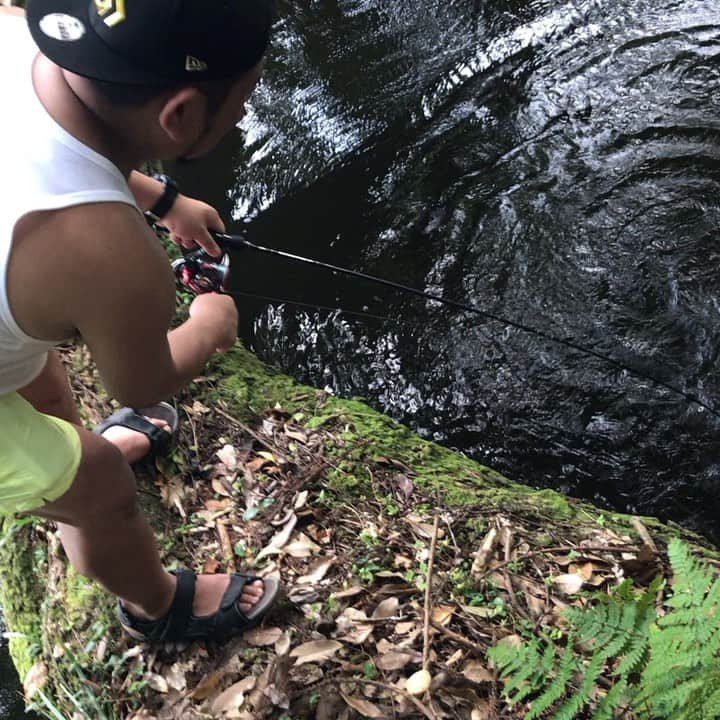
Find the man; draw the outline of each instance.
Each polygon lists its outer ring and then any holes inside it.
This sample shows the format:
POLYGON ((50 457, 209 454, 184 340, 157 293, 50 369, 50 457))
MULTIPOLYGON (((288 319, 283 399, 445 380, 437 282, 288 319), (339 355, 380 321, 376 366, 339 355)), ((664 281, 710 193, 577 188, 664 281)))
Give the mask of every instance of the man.
POLYGON ((216 212, 207 205, 175 193, 171 187, 136 171, 147 159, 198 158, 210 150, 242 118, 245 102, 259 79, 273 17, 267 0, 35 0, 28 2, 26 18, 0 10, 0 71, 5 99, 0 121, 0 400, 0 512, 30 511, 57 522, 64 548, 75 568, 119 597, 118 613, 125 629, 137 639, 160 641, 226 637, 258 622, 274 598, 278 583, 244 576, 169 574, 162 568, 151 529, 136 503, 135 479, 129 464, 154 451, 172 422, 159 403, 196 376, 213 353, 227 351, 235 341, 238 315, 230 297, 210 293, 194 299, 186 322, 168 333, 174 310, 174 280, 166 256, 140 213, 152 209, 181 245, 219 254, 207 228, 225 229, 216 212), (125 406, 146 409, 100 435, 83 430, 66 375, 51 346, 77 334, 87 343, 109 393, 125 406))

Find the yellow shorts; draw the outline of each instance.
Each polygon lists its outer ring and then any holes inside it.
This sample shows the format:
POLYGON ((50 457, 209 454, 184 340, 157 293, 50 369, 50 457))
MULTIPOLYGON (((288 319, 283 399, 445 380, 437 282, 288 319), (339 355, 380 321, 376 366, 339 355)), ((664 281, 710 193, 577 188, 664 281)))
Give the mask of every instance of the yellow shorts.
POLYGON ((0 395, 0 514, 7 514, 35 509, 58 498, 68 490, 75 478, 81 460, 81 445, 79 436, 73 425, 65 421, 36 411, 33 406, 16 393, 0 395))

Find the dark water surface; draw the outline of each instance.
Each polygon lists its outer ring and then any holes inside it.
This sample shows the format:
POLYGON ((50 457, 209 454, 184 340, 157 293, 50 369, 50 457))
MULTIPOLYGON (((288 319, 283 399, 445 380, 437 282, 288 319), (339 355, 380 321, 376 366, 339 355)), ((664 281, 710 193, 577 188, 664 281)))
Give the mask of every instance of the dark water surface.
MULTIPOLYGON (((176 170, 186 190, 212 202, 236 224, 246 220, 252 240, 411 284, 580 342, 691 392, 720 408, 720 241, 720 10, 716 0, 478 2, 355 0, 285 3, 271 61, 241 129, 210 160, 176 170)), ((720 420, 665 389, 582 354, 462 312, 272 258, 248 255, 234 257, 235 290, 387 316, 381 320, 240 298, 244 337, 260 355, 299 379, 347 396, 359 395, 413 429, 533 486, 556 488, 610 507, 677 520, 720 539, 720 420)))

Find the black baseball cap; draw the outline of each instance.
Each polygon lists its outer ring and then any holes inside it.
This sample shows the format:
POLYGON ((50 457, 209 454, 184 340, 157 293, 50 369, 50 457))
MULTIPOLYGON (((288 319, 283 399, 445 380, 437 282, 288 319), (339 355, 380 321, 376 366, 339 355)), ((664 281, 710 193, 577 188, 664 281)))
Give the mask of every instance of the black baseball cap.
POLYGON ((74 73, 91 78, 124 85, 169 86, 179 83, 231 79, 254 67, 265 54, 275 13, 273 0, 30 0, 26 7, 26 18, 33 37, 41 52, 58 65, 74 73))

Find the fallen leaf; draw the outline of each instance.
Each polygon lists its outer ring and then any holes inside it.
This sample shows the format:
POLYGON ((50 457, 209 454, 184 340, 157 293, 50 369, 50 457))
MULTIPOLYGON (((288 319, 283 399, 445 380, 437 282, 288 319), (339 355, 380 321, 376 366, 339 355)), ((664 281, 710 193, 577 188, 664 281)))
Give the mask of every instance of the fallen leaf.
POLYGON ((583 587, 584 579, 581 575, 573 573, 567 573, 552 578, 553 584, 557 586, 558 590, 566 595, 570 595, 578 592, 583 587))
POLYGON ((432 610, 432 620, 438 624, 445 626, 449 623, 455 610, 455 606, 439 605, 432 610))
POLYGON ((182 503, 186 495, 186 488, 182 481, 177 477, 173 477, 167 483, 159 483, 161 499, 164 505, 169 508, 175 507, 183 518, 186 519, 187 515, 182 503))
POLYGON ((276 627, 264 628, 255 628, 245 632, 243 638, 251 645, 259 647, 273 645, 279 640, 283 633, 281 629, 276 627))
POLYGON ((220 460, 227 468, 230 472, 234 472, 238 466, 238 460, 236 451, 233 445, 228 444, 223 446, 216 454, 220 460))
POLYGON ((475 706, 471 712, 471 720, 490 720, 490 718, 494 716, 491 711, 491 706, 489 702, 481 699, 475 706))
POLYGON ((253 689, 256 678, 249 676, 227 688, 212 702, 211 707, 212 712, 216 715, 228 714, 237 712, 244 701, 246 693, 253 689))
POLYGON ((282 529, 274 535, 269 544, 269 545, 259 552, 255 559, 256 562, 267 555, 271 554, 278 551, 288 542, 297 522, 297 517, 293 512, 290 517, 290 518, 282 529))
POLYGON ((406 682, 406 689, 409 694, 416 696, 425 693, 430 687, 432 680, 430 673, 427 670, 423 669, 410 676, 406 682))
POLYGON ((48 677, 48 669, 44 662, 39 661, 32 666, 27 673, 23 681, 23 687, 26 700, 32 699, 37 692, 43 688, 47 681, 48 677))
POLYGON ((286 425, 285 430, 285 434, 289 437, 303 444, 307 444, 308 438, 307 433, 301 431, 291 430, 286 425))
POLYGON ((274 649, 276 653, 279 657, 283 657, 287 655, 289 651, 291 643, 291 636, 289 632, 284 632, 281 636, 275 643, 274 649))
POLYGON ((390 597, 380 602, 372 614, 372 619, 386 619, 394 616, 399 608, 399 599, 396 597, 390 597))
POLYGON ((335 592, 330 595, 333 599, 340 599, 355 596, 364 592, 364 588, 358 584, 354 584, 346 589, 335 592))
POLYGON ((343 647, 342 644, 336 641, 326 639, 307 642, 293 649, 290 653, 290 657, 296 658, 295 665, 300 665, 310 662, 323 662, 333 657, 337 651, 343 647))
POLYGON ((231 489, 228 489, 229 481, 225 478, 212 478, 211 483, 212 489, 218 494, 228 498, 232 497, 232 493, 231 489))
POLYGON ((302 558, 317 554, 321 551, 320 546, 313 542, 308 536, 299 531, 296 535, 294 540, 286 545, 285 549, 285 553, 296 558, 302 558))
POLYGON ((386 713, 369 701, 348 695, 341 690, 340 693, 347 705, 355 710, 365 717, 373 719, 379 719, 387 717, 386 713))
POLYGON ((298 584, 314 584, 323 579, 329 569, 335 562, 336 558, 332 556, 331 557, 319 558, 310 565, 308 569, 308 573, 296 579, 298 584))
POLYGON ((194 689, 188 696, 189 697, 196 700, 203 700, 209 697, 227 673, 226 669, 221 669, 206 675, 202 678, 194 689))
POLYGON ((146 677, 147 685, 156 691, 164 694, 168 692, 169 689, 168 684, 164 677, 158 674, 149 673, 146 677))
POLYGON ((309 491, 305 490, 299 493, 294 503, 293 509, 297 511, 303 508, 307 502, 308 497, 309 495, 309 491))
POLYGON ((247 463, 246 467, 252 474, 257 472, 270 462, 267 458, 262 457, 258 457, 247 463))
POLYGON ((471 660, 463 667, 462 674, 471 681, 478 683, 483 682, 490 682, 494 681, 494 674, 488 670, 482 662, 473 660, 471 660))
POLYGON ((415 656, 409 653, 397 651, 391 651, 379 657, 378 657, 375 664, 379 669, 387 671, 399 670, 405 667, 406 665, 415 660, 415 656))
POLYGON ((395 632, 400 635, 403 635, 408 633, 418 626, 417 622, 411 621, 405 622, 399 622, 395 627, 395 632))
POLYGON ((184 693, 187 687, 187 681, 185 672, 180 663, 176 662, 171 666, 169 670, 165 672, 165 678, 169 687, 181 693, 184 693))

